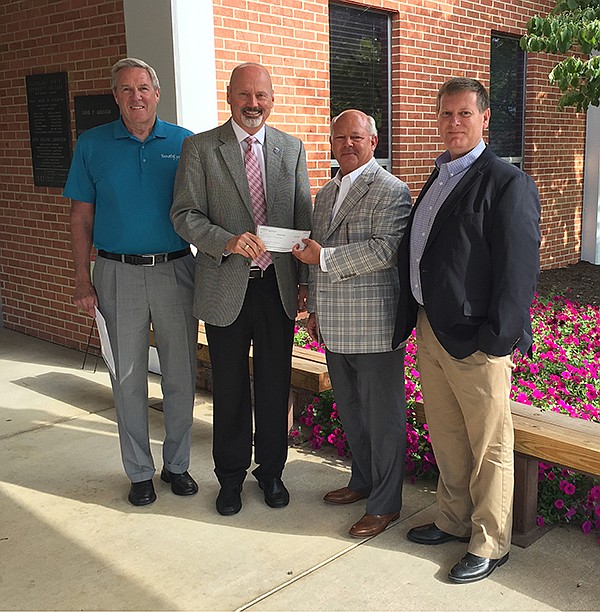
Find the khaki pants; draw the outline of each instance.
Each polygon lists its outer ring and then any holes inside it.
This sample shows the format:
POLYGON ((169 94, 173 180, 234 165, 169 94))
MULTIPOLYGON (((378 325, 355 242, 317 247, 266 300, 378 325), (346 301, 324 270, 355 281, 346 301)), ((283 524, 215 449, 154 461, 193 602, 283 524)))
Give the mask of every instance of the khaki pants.
POLYGON ((498 357, 485 354, 479 351, 463 359, 456 359, 446 352, 435 336, 423 309, 420 309, 417 323, 418 358, 426 416, 434 452, 440 472, 437 493, 438 511, 435 522, 438 528, 460 537, 470 537, 468 552, 488 558, 500 558, 509 551, 511 538, 514 471, 513 457, 514 433, 509 401, 511 371, 513 366, 510 356, 498 357))

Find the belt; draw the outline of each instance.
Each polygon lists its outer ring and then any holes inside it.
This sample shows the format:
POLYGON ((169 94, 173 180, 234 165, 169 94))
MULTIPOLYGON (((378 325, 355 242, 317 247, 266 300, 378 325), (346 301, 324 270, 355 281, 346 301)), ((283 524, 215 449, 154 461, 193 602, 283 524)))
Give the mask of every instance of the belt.
POLYGON ((191 252, 189 246, 188 248, 173 252, 154 254, 146 254, 142 255, 138 254, 119 254, 107 252, 103 250, 98 250, 98 256, 108 259, 118 261, 132 265, 153 266, 157 264, 166 262, 186 256, 191 252))
POLYGON ((271 274, 274 270, 274 266, 271 264, 264 270, 258 267, 251 267, 249 273, 249 279, 260 279, 265 277, 271 274))

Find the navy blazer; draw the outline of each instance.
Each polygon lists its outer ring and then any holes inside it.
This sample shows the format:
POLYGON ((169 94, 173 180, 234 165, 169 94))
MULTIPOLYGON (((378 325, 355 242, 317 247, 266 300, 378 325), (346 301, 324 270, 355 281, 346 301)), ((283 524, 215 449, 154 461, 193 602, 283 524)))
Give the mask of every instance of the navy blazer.
MULTIPOLYGON (((524 354, 530 350, 532 343, 530 307, 539 275, 540 217, 540 201, 535 183, 527 174, 502 160, 487 147, 445 200, 434 221, 420 264, 424 308, 435 335, 446 351, 459 360, 479 350, 490 355, 500 356, 509 355, 516 347, 524 354)), ((399 248, 398 267, 401 289, 393 343, 394 347, 408 338, 416 322, 418 306, 410 290, 409 261, 410 235, 415 212, 426 192, 438 175, 437 168, 429 178, 413 208, 407 230, 399 248)))

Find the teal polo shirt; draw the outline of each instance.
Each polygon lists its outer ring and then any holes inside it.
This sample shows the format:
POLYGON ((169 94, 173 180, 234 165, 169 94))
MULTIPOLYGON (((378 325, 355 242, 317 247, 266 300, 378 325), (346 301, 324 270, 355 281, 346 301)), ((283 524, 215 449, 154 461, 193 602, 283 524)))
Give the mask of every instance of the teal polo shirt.
POLYGON ((93 240, 97 248, 114 253, 137 254, 150 254, 177 251, 189 246, 175 231, 169 217, 172 201, 174 181, 183 140, 193 133, 183 128, 157 119, 151 133, 143 143, 127 130, 121 119, 89 130, 81 134, 77 142, 63 195, 68 198, 95 205, 93 240))

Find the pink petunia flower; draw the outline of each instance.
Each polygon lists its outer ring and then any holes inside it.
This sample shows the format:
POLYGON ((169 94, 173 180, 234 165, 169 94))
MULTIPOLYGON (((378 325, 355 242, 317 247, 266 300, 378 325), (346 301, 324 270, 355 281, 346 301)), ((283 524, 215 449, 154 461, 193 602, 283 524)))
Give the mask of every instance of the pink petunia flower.
POLYGON ((536 522, 539 527, 543 527, 544 525, 544 518, 540 515, 538 515, 536 521, 536 522))
POLYGON ((565 486, 564 490, 565 494, 570 496, 574 494, 576 489, 576 487, 571 483, 567 483, 565 486))

